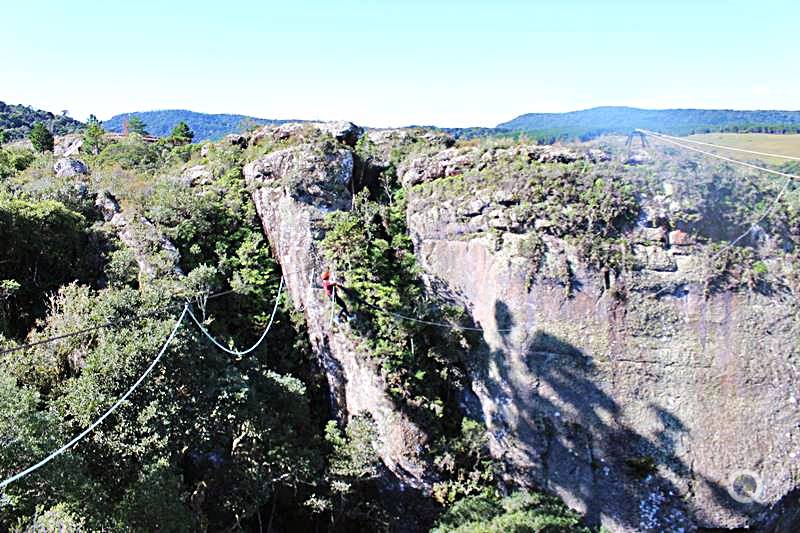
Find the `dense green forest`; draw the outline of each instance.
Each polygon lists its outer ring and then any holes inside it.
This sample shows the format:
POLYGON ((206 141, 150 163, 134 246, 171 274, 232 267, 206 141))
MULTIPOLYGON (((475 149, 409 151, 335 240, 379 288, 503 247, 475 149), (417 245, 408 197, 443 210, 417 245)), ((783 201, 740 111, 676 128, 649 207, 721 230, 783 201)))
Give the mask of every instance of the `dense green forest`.
POLYGON ((11 141, 26 138, 36 121, 44 123, 55 135, 63 135, 81 130, 85 125, 63 113, 58 115, 47 111, 38 110, 29 106, 8 104, 0 101, 0 131, 5 141, 11 141))
POLYGON ((728 110, 682 109, 651 110, 626 107, 605 106, 579 111, 560 113, 531 113, 522 115, 497 126, 498 130, 523 131, 530 136, 549 142, 558 139, 574 139, 587 140, 605 134, 627 134, 637 128, 650 129, 666 133, 680 135, 715 132, 800 133, 800 111, 750 111, 728 110))
POLYGON ((242 132, 256 125, 279 124, 289 121, 257 118, 249 116, 232 114, 213 114, 201 113, 185 110, 156 110, 158 111, 135 112, 116 115, 103 123, 103 127, 109 131, 119 133, 123 132, 125 121, 135 117, 142 121, 147 132, 151 135, 162 137, 169 134, 175 124, 181 121, 186 122, 194 132, 196 141, 211 140, 217 140, 227 134, 242 132))

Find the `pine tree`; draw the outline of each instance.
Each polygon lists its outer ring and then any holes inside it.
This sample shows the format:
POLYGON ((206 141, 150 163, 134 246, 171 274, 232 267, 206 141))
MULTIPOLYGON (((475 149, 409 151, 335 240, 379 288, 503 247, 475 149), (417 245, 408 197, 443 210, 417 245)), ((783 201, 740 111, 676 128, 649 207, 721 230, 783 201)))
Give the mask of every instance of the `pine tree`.
POLYGON ((145 136, 149 134, 146 129, 146 125, 139 117, 135 116, 131 116, 127 122, 127 129, 128 133, 135 133, 139 135, 145 136))
POLYGON ((52 134, 41 121, 36 121, 30 132, 29 137, 35 149, 40 152, 52 151, 54 147, 54 139, 52 134))
POLYGON ((103 139, 105 131, 99 121, 94 115, 91 115, 87 121, 87 128, 84 133, 82 149, 96 155, 102 150, 104 143, 103 139))
POLYGON ((194 134, 187 124, 184 121, 180 121, 174 128, 169 136, 169 140, 176 145, 182 145, 191 143, 193 139, 194 134))

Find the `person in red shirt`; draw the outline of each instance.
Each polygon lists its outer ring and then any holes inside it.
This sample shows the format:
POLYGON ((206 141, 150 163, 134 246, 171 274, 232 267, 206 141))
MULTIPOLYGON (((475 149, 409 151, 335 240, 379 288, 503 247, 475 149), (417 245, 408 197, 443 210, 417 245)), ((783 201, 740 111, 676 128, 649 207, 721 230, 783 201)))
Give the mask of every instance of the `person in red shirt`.
POLYGON ((324 271, 322 274, 322 285, 327 297, 333 300, 340 310, 337 316, 337 318, 345 317, 348 321, 352 318, 345 302, 338 294, 339 291, 346 293, 346 289, 337 283, 338 282, 331 281, 331 277, 330 272, 324 271))

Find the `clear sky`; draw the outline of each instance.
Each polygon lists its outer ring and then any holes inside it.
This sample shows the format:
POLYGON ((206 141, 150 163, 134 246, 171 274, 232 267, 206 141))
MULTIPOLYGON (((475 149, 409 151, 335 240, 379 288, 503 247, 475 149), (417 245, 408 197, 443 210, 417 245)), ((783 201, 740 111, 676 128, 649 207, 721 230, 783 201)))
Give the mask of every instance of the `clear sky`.
POLYGON ((567 111, 602 105, 800 110, 800 69, 798 65, 800 2, 769 0, 535 0, 271 1, 241 0, 19 1, 0 3, 1 32, 0 100, 56 111, 65 109, 80 120, 93 113, 103 120, 122 112, 170 108, 246 114, 265 118, 344 119, 371 126, 430 124, 445 126, 495 125, 525 112, 567 111))

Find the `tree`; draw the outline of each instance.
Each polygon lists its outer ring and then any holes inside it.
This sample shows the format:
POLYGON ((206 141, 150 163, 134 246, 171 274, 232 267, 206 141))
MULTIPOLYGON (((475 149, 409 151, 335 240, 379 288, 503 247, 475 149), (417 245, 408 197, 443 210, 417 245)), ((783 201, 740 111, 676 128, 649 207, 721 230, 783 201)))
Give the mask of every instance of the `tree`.
POLYGON ((194 134, 187 124, 183 121, 180 121, 173 129, 168 139, 176 145, 182 145, 191 143, 193 139, 194 134))
POLYGON ((52 151, 54 147, 54 139, 52 134, 41 121, 36 121, 29 135, 29 137, 35 149, 40 152, 52 151))
POLYGON ((133 116, 128 119, 127 124, 127 133, 135 133, 142 136, 149 135, 146 129, 146 125, 138 116, 133 116))
POLYGON ((5 132, 2 130, 0 130, 0 146, 5 143, 5 132))
POLYGON ((90 116, 87 122, 87 128, 84 133, 83 140, 83 148, 91 153, 96 156, 102 149, 104 144, 103 138, 105 131, 102 127, 98 119, 93 115, 90 116))

